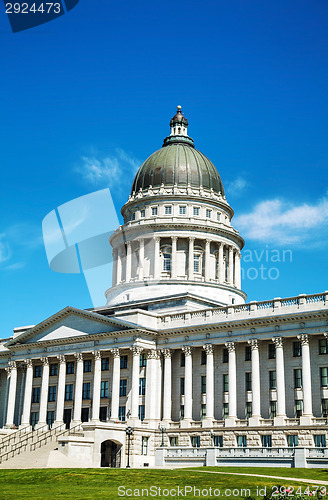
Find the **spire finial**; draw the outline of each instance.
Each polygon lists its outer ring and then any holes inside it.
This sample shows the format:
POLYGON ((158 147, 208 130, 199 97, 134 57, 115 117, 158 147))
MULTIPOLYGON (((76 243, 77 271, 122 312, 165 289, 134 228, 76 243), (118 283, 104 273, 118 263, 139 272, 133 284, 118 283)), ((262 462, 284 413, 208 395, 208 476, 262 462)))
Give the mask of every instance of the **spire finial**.
POLYGON ((181 105, 178 105, 177 107, 177 111, 180 112, 181 112, 181 105))

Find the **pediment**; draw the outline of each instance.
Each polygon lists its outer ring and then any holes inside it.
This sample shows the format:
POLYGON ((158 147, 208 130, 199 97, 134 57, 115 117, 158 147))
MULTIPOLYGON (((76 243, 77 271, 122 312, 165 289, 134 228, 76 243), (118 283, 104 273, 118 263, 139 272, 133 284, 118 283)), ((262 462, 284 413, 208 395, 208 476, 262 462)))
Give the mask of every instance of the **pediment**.
POLYGON ((74 308, 68 307, 28 330, 6 343, 8 347, 18 344, 27 344, 48 341, 56 341, 73 339, 79 337, 91 336, 103 333, 110 333, 134 330, 138 326, 123 320, 107 317, 90 311, 86 311, 74 308))

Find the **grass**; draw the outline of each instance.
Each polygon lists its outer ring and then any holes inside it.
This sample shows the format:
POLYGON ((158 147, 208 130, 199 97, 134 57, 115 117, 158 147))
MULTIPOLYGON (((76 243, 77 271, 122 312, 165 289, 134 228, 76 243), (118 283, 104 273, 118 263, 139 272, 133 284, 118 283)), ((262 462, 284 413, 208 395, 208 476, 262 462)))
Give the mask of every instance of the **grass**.
POLYGON ((0 477, 0 499, 48 499, 55 500, 63 498, 82 500, 96 499, 109 500, 123 498, 147 498, 146 492, 142 495, 142 489, 148 489, 152 486, 156 487, 156 495, 151 496, 149 491, 148 498, 168 498, 171 500, 185 498, 191 499, 196 498, 208 499, 219 498, 214 495, 214 489, 220 489, 220 498, 229 498, 225 493, 225 489, 234 489, 236 494, 229 497, 239 499, 247 497, 247 492, 240 493, 241 489, 250 489, 250 496, 255 499, 263 498, 257 494, 257 487, 262 488, 266 487, 269 494, 273 485, 279 485, 301 487, 303 492, 307 485, 296 482, 298 478, 316 479, 328 481, 328 470, 320 469, 244 468, 229 467, 225 468, 205 467, 172 470, 110 469, 29 469, 1 470, 0 477), (245 476, 218 474, 205 474, 204 471, 212 471, 275 475, 295 478, 295 482, 291 481, 275 480, 253 476, 245 476), (202 495, 190 493, 184 496, 175 494, 169 495, 163 489, 177 489, 178 485, 183 492, 186 485, 202 490, 208 490, 208 494, 202 495), (119 495, 118 486, 124 487, 120 490, 131 494, 127 496, 119 495), (212 496, 208 489, 212 487, 212 496), (160 496, 159 486, 162 490, 160 496))

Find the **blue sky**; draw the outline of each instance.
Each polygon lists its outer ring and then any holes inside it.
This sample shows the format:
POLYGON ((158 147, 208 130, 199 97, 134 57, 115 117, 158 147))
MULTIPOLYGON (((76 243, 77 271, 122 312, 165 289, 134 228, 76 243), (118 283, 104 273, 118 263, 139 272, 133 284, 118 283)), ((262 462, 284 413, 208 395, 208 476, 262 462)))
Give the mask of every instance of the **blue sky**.
POLYGON ((15 326, 35 324, 68 305, 84 308, 93 306, 82 274, 61 274, 50 270, 44 249, 41 226, 43 218, 55 208, 80 196, 109 187, 118 211, 127 198, 136 168, 155 150, 160 148, 177 104, 181 104, 190 123, 189 132, 197 147, 213 161, 222 176, 228 200, 235 210, 234 225, 246 239, 243 288, 248 294, 248 300, 259 300, 327 290, 328 194, 327 164, 328 5, 325 0, 226 1, 180 2, 127 1, 118 2, 81 0, 71 12, 47 24, 13 35, 3 8, 0 13, 1 71, 1 170, 0 225, 1 337, 8 337, 15 326))

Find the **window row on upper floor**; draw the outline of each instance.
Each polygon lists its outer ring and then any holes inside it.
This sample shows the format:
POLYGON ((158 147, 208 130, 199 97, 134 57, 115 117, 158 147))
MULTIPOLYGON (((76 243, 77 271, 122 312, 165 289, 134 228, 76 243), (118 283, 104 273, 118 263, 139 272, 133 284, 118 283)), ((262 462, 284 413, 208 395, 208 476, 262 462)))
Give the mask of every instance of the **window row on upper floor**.
POLYGON ((204 219, 209 219, 229 224, 229 217, 225 213, 218 210, 197 205, 190 206, 186 204, 175 205, 169 204, 165 205, 154 205, 131 212, 125 217, 125 222, 127 222, 142 219, 147 217, 166 216, 177 216, 198 217, 204 219))

